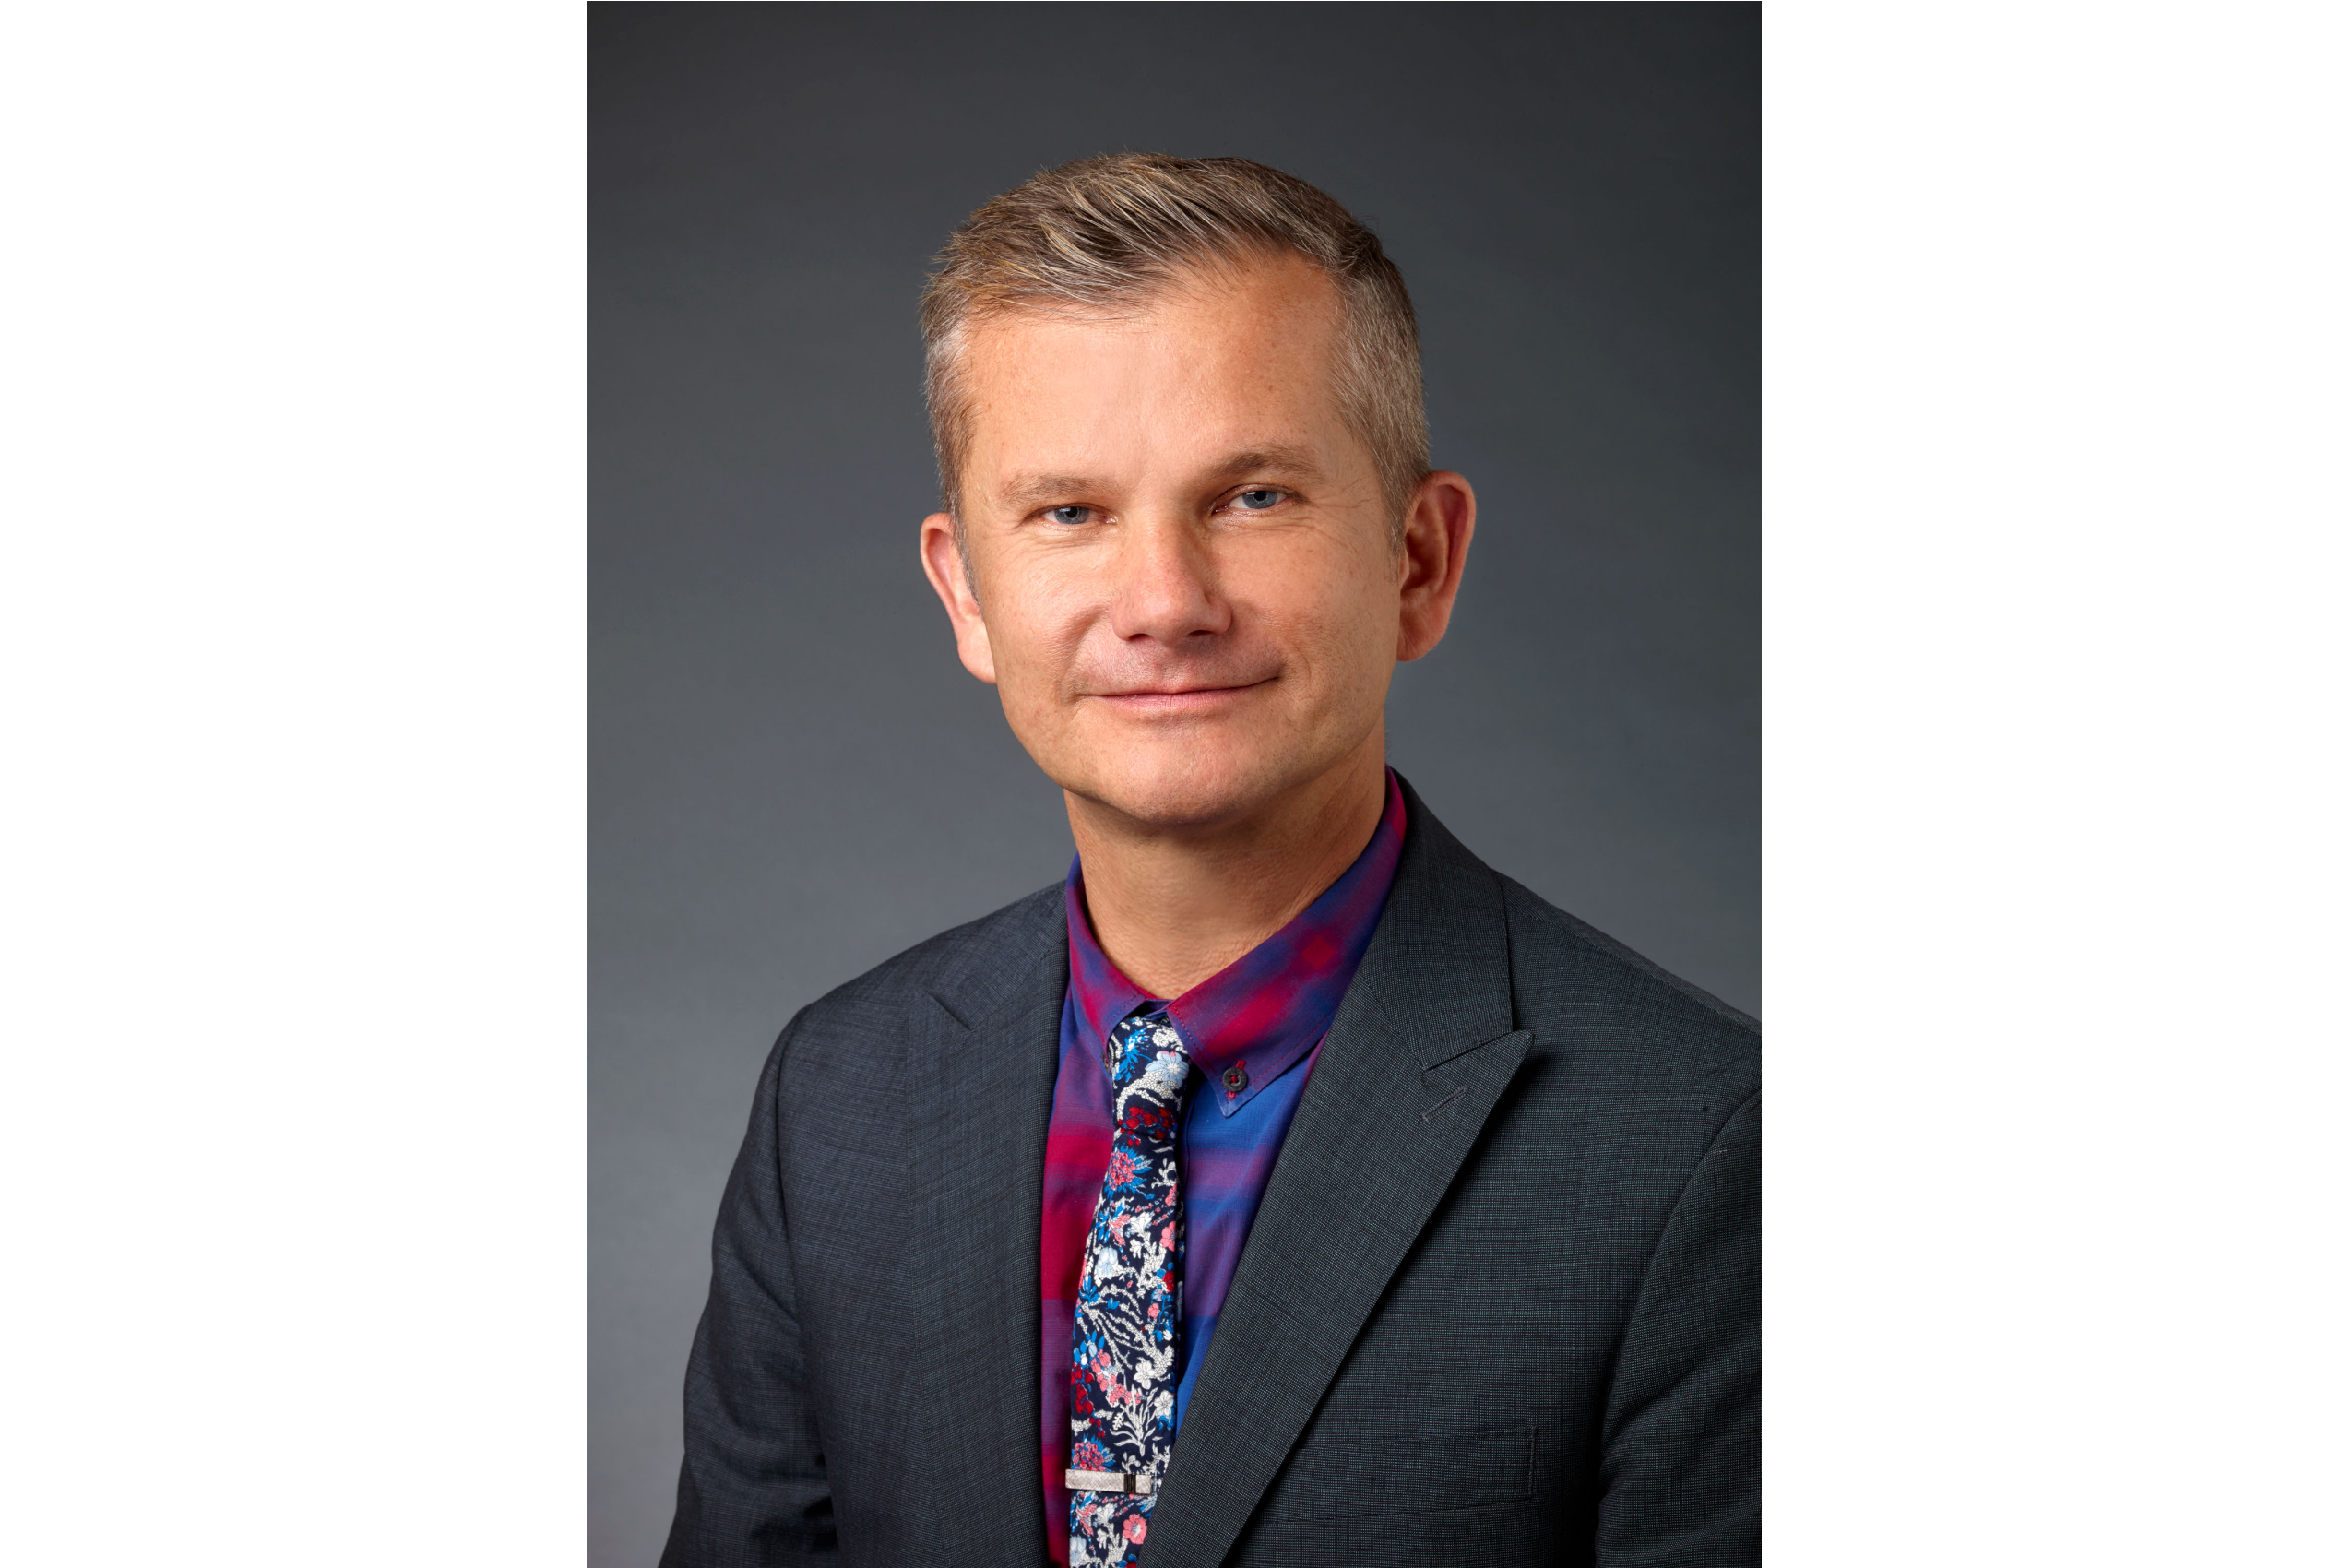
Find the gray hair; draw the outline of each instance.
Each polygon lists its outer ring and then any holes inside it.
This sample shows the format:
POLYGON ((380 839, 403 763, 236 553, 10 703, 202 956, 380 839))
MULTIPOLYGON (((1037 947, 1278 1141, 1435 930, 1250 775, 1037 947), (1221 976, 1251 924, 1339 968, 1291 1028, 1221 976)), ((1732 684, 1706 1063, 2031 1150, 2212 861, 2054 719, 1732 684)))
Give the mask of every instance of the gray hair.
POLYGON ((1328 195, 1289 175, 1247 160, 1126 153, 1089 158, 1044 172, 983 205, 952 233, 922 296, 921 315, 926 354, 926 392, 944 507, 955 518, 959 548, 964 532, 957 492, 970 437, 970 407, 959 371, 960 350, 974 325, 1017 312, 1111 314, 1146 303, 1193 273, 1288 253, 1302 256, 1337 286, 1343 309, 1336 387, 1342 421, 1372 452, 1391 516, 1392 543, 1401 543, 1405 506, 1428 469, 1428 439, 1415 315, 1403 279, 1374 235, 1328 195))

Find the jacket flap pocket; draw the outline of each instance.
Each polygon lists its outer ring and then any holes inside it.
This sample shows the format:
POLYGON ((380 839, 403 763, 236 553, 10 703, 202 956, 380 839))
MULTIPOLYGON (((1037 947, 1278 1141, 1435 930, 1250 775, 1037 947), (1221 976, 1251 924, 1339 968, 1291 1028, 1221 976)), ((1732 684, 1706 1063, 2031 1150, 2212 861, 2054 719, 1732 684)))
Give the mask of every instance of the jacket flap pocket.
POLYGON ((1532 1495, 1536 1428, 1526 1426, 1411 1435, 1363 1441, 1310 1442, 1292 1454, 1281 1475, 1269 1513, 1289 1519, 1411 1513, 1466 1508, 1518 1501, 1532 1495))

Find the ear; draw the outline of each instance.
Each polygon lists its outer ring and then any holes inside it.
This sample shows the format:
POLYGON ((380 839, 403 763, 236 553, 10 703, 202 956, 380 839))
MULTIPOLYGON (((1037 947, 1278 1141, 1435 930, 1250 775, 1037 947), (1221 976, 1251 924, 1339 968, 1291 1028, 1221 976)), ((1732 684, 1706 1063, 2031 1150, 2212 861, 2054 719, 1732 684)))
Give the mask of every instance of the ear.
POLYGON ((935 513, 924 518, 921 529, 919 549, 924 571, 947 612, 962 664, 975 677, 992 685, 996 680, 992 650, 980 608, 968 580, 961 552, 955 537, 954 520, 948 513, 935 513))
POLYGON ((1471 484, 1459 473, 1437 470, 1424 477, 1408 506, 1401 561, 1399 632, 1396 657, 1402 662, 1419 659, 1435 647, 1447 629, 1475 526, 1476 502, 1471 484))

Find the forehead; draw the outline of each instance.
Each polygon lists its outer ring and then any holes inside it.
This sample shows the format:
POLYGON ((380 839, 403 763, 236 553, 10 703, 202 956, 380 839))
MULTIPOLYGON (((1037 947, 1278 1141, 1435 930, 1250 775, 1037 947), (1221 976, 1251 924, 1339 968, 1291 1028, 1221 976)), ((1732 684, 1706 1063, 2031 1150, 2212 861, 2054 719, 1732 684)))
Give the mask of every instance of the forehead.
POLYGON ((1342 311, 1333 282, 1301 258, 1286 257, 1194 278, 1120 315, 1075 316, 1021 314, 996 318, 971 333, 962 350, 970 419, 965 485, 981 498, 1016 472, 1085 473, 1146 483, 1241 449, 1280 447, 1324 454, 1342 463, 1352 442, 1339 419, 1335 374, 1342 311))

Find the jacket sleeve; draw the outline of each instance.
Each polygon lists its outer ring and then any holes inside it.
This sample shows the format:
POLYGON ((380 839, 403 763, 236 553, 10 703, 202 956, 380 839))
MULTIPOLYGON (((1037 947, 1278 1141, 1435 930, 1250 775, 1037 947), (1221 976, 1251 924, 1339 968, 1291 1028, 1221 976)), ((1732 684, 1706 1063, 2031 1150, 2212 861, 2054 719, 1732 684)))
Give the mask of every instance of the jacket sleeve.
POLYGON ((795 1017, 772 1050, 758 1086, 748 1130, 725 1189, 714 1233, 712 1284, 691 1352, 684 1390, 684 1449, 674 1519, 660 1568, 745 1568, 799 1558, 837 1556, 832 1503, 820 1439, 806 1382, 779 1170, 778 1092, 784 1060, 801 1019, 795 1017))
POLYGON ((1760 1103, 1752 1096, 1727 1121, 1690 1179, 1664 1229, 1636 1299, 1605 1413, 1595 1560, 1598 1568, 1753 1568, 1760 1559, 1760 1103))

